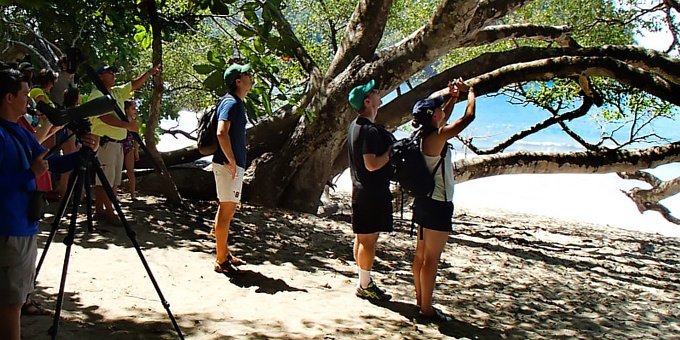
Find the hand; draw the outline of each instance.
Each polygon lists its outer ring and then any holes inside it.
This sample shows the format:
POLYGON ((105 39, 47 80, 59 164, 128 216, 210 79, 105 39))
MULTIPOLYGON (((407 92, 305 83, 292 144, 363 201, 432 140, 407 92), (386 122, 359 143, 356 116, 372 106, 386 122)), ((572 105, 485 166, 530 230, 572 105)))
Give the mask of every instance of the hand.
POLYGON ((45 150, 38 156, 34 159, 33 160, 31 164, 31 169, 34 174, 36 178, 42 175, 49 170, 49 168, 48 161, 43 159, 45 156, 49 151, 50 150, 45 150))
POLYGON ((80 139, 82 144, 87 147, 96 152, 99 146, 99 136, 98 136, 91 134, 84 134, 80 139))
POLYGON ((156 65, 147 71, 148 74, 153 76, 159 74, 161 69, 161 65, 159 64, 157 65, 156 65))
POLYGON ((466 92, 470 90, 468 89, 472 88, 466 84, 465 83, 462 78, 463 77, 459 77, 459 78, 455 80, 456 86, 458 87, 459 91, 466 92))
POLYGON ((459 96, 459 91, 458 87, 454 81, 449 81, 448 84, 449 93, 452 99, 457 99, 459 96))
POLYGON ((224 165, 231 174, 233 180, 234 179, 236 175, 236 167, 235 162, 229 162, 224 165))
POLYGON ((139 150, 134 150, 134 160, 135 162, 139 161, 140 157, 139 150))

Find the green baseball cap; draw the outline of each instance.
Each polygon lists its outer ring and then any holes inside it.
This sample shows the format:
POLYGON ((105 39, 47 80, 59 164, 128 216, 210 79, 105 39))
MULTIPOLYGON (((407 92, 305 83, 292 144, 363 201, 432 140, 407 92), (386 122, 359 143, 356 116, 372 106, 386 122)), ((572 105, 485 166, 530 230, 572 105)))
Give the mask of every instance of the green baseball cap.
POLYGON ((375 82, 372 78, 368 83, 354 87, 350 92, 348 96, 348 100, 351 107, 358 111, 362 109, 364 100, 370 92, 375 88, 375 82))
POLYGON ((249 63, 244 65, 234 63, 225 70, 223 77, 225 84, 229 85, 235 81, 239 77, 243 74, 251 70, 251 67, 249 63))

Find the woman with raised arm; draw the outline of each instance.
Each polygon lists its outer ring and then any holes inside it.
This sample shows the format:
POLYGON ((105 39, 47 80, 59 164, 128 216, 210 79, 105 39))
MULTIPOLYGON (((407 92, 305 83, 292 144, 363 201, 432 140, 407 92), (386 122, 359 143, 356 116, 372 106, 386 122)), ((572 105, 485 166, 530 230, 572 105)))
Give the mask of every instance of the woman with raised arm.
POLYGON ((415 256, 412 266, 416 296, 416 302, 420 309, 420 314, 424 317, 437 322, 445 322, 453 320, 432 305, 436 274, 440 260, 440 257, 452 228, 454 186, 451 148, 447 141, 456 136, 475 119, 475 96, 473 88, 466 86, 461 78, 448 84, 450 98, 445 105, 443 97, 419 100, 413 106, 414 124, 421 129, 421 150, 428 168, 433 175, 435 184, 433 192, 426 196, 415 197, 413 211, 413 220, 418 226, 418 237, 415 256), (459 91, 468 91, 467 107, 463 117, 450 124, 446 124, 459 95, 459 91))

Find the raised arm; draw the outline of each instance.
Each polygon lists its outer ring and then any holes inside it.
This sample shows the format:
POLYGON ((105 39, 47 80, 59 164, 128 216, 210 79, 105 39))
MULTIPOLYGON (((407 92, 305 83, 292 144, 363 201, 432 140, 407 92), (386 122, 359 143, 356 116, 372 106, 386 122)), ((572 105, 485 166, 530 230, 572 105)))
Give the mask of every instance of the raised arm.
POLYGON ((441 136, 446 140, 450 139, 456 136, 464 129, 474 120, 475 116, 475 95, 473 87, 469 87, 468 92, 467 104, 466 109, 464 114, 461 118, 450 124, 445 126, 440 129, 439 134, 441 136))

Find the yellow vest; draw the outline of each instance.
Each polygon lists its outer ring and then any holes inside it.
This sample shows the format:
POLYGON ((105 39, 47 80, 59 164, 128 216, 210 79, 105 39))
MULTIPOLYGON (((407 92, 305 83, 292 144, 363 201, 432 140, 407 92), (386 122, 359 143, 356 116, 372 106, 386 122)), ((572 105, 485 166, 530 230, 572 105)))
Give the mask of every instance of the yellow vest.
MULTIPOLYGON (((116 127, 106 124, 99 118, 105 115, 112 114, 117 119, 121 120, 114 111, 95 117, 90 117, 91 129, 91 133, 98 136, 105 136, 118 141, 125 139, 127 135, 127 129, 116 127)), ((112 87, 109 91, 111 95, 116 101, 122 113, 124 113, 124 102, 133 96, 132 82, 121 85, 112 87)), ((104 96, 98 89, 94 89, 88 98, 88 101, 104 96)))

